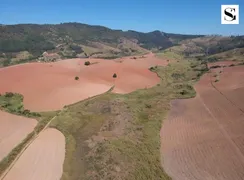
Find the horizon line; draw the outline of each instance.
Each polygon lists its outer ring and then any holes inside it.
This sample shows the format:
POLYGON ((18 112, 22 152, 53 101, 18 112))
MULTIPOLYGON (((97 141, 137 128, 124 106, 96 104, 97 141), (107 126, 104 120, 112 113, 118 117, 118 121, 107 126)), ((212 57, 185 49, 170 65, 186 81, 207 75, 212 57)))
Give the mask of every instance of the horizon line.
POLYGON ((0 23, 0 26, 6 26, 23 25, 53 25, 70 24, 79 24, 91 26, 103 27, 111 30, 118 31, 127 32, 132 31, 140 33, 150 33, 158 31, 162 33, 170 34, 181 35, 185 35, 202 36, 221 36, 225 37, 232 36, 244 36, 239 34, 237 35, 227 35, 212 33, 214 34, 195 34, 179 33, 171 33, 165 32, 161 30, 156 29, 151 31, 141 31, 130 29, 126 30, 118 29, 114 29, 104 25, 93 24, 89 24, 80 22, 75 22, 69 21, 71 22, 67 22, 51 23, 31 23, 33 22, 27 23, 16 23, 4 24, 0 23))

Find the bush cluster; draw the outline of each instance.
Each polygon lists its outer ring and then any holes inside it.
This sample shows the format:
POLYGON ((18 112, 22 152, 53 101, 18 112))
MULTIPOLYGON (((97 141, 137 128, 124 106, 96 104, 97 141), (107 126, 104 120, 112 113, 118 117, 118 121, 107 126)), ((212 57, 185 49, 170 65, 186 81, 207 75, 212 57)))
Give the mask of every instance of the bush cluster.
POLYGON ((90 61, 85 61, 84 65, 89 66, 91 64, 90 61))

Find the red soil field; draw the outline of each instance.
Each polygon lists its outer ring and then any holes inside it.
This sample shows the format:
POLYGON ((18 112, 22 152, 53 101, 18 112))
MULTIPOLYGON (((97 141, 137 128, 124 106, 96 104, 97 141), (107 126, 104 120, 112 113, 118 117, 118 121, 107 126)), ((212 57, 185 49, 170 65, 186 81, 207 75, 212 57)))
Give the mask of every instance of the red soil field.
POLYGON ((37 122, 35 119, 32 119, 24 117, 14 115, 6 112, 0 111, 0 161, 6 156, 7 156, 9 152, 23 140, 29 133, 33 131, 35 126, 36 126, 37 122))
POLYGON ((128 93, 141 88, 150 87, 156 85, 160 80, 155 73, 150 72, 148 68, 152 66, 159 65, 163 66, 168 64, 166 61, 157 58, 152 54, 148 54, 143 58, 137 57, 137 59, 130 59, 133 57, 129 57, 113 60, 93 59, 72 59, 60 61, 53 63, 31 63, 10 67, 0 69, 0 93, 9 92, 16 92, 22 94, 24 97, 24 105, 26 109, 30 109, 32 111, 45 111, 62 109, 64 105, 72 104, 79 101, 105 92, 115 85, 113 92, 120 93, 128 93), (89 60, 92 64, 89 66, 85 66, 84 61, 89 60), (80 76, 78 81, 74 80, 75 76, 80 76), (112 77, 115 72, 117 74, 117 78, 112 77))
POLYGON ((171 101, 172 108, 167 118, 164 122, 161 131, 161 140, 162 164, 166 172, 175 180, 204 180, 208 179, 215 180, 242 180, 244 176, 244 114, 242 109, 244 101, 237 101, 244 98, 244 91, 238 91, 238 94, 233 88, 229 88, 224 85, 232 87, 242 83, 242 77, 244 77, 241 72, 243 67, 232 67, 230 68, 224 68, 224 72, 220 74, 220 82, 214 82, 213 73, 205 74, 196 85, 197 96, 193 99, 179 100, 171 101), (232 73, 231 77, 228 73, 232 73), (238 80, 233 78, 238 78, 238 80))
POLYGON ((57 180, 61 178, 63 170, 63 163, 65 155, 65 138, 62 133, 55 129, 49 128, 40 133, 36 140, 28 147, 5 177, 4 176, 3 180, 17 180, 15 179, 24 180, 57 180))

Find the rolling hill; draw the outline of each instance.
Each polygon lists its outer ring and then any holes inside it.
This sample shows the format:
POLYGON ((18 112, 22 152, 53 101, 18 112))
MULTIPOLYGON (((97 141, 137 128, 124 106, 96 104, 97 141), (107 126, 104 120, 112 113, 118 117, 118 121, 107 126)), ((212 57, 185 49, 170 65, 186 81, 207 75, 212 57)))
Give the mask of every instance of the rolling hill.
POLYGON ((180 41, 199 37, 203 37, 199 35, 184 35, 170 34, 159 31, 155 31, 147 33, 138 32, 129 30, 129 31, 114 30, 101 26, 95 26, 78 23, 64 23, 55 25, 47 24, 43 25, 33 24, 2 25, 0 27, 0 60, 4 66, 22 62, 30 61, 42 56, 42 60, 53 60, 59 58, 89 57, 108 58, 107 59, 130 55, 143 54, 152 49, 161 50, 174 46, 180 41), (24 58, 21 54, 25 54, 24 58))
POLYGON ((3 25, 0 26, 0 66, 5 66, 32 61, 54 61, 57 59, 63 59, 79 57, 84 58, 90 57, 111 59, 124 56, 144 54, 150 51, 162 51, 169 48, 184 56, 205 56, 206 54, 210 55, 237 48, 244 47, 244 36, 233 36, 229 37, 217 36, 191 35, 175 34, 156 31, 146 33, 129 30, 130 31, 114 30, 106 27, 76 23, 63 23, 59 24, 43 24, 45 25, 31 24, 3 25))

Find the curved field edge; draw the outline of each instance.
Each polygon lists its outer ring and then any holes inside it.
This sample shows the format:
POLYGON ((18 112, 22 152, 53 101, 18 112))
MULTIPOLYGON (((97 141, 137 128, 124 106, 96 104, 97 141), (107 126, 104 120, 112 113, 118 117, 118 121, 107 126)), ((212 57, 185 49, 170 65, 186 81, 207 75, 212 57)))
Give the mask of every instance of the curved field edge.
POLYGON ((40 112, 40 117, 36 118, 38 121, 38 123, 32 132, 28 134, 24 140, 14 148, 12 150, 5 158, 0 161, 0 178, 4 173, 15 160, 21 152, 27 148, 28 143, 38 135, 45 127, 49 122, 57 113, 58 112, 42 112, 41 114, 40 112))
POLYGON ((208 70, 207 65, 203 63, 192 60, 182 60, 168 65, 167 67, 153 67, 149 70, 156 72, 161 79, 161 83, 149 89, 142 89, 129 94, 123 95, 114 94, 110 92, 66 107, 49 126, 59 129, 65 135, 66 139, 66 153, 63 170, 62 180, 83 179, 136 179, 140 180, 157 179, 171 179, 164 171, 161 166, 160 149, 160 131, 163 119, 165 119, 170 107, 169 103, 172 99, 181 98, 190 98, 195 96, 195 92, 192 85, 197 81, 202 74, 208 70))
MULTIPOLYGON (((29 146, 35 139, 41 131, 45 129, 52 120, 56 118, 56 116, 62 111, 39 112, 41 113, 31 112, 28 109, 27 112, 24 108, 23 103, 23 97, 21 94, 9 92, 2 95, 0 97, 0 109, 1 109, 7 112, 11 112, 13 114, 19 115, 27 117, 35 117, 38 121, 38 123, 32 132, 28 134, 24 140, 14 148, 12 150, 5 158, 0 161, 0 179, 2 176, 4 177, 13 164, 29 146)), ((109 92, 113 90, 114 86, 113 86, 106 92, 109 92)), ((90 99, 96 97, 96 96, 92 97, 87 99, 90 99)), ((65 109, 66 105, 64 108, 65 109)))

